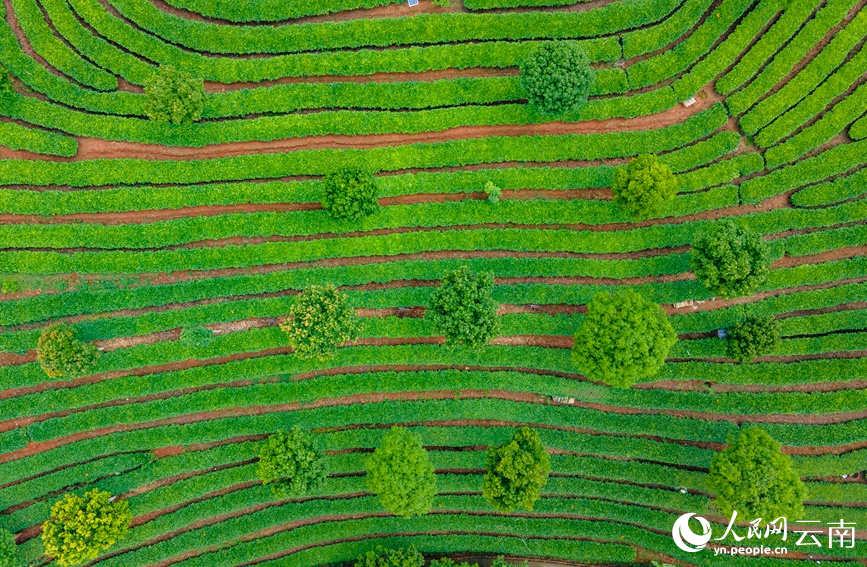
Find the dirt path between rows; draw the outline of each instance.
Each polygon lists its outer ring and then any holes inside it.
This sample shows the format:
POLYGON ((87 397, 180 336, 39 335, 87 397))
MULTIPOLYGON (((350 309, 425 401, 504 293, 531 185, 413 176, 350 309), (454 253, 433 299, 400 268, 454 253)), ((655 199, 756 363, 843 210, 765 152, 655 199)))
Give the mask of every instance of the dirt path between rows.
MULTIPOLYGON (((41 224, 92 223, 106 225, 140 224, 194 217, 203 217, 242 213, 308 211, 323 209, 321 202, 276 202, 274 203, 242 203, 226 205, 206 205, 164 209, 149 209, 112 212, 56 214, 45 215, 0 213, 0 224, 41 224)), ((547 200, 613 200, 613 195, 610 189, 598 188, 582 188, 578 189, 529 189, 503 190, 500 200, 515 200, 522 201, 542 199, 547 200)), ((426 203, 443 203, 475 200, 482 201, 488 199, 487 194, 481 191, 454 193, 420 193, 378 198, 379 206, 402 206, 426 203)))
MULTIPOLYGON (((182 425, 226 418, 239 417, 357 404, 380 403, 386 401, 401 401, 447 399, 457 399, 458 391, 438 391, 434 392, 415 392, 359 394, 333 399, 322 399, 309 403, 294 402, 262 406, 250 406, 191 413, 157 420, 96 428, 45 441, 29 443, 26 447, 0 455, 0 463, 17 460, 83 440, 96 438, 115 433, 140 430, 169 425, 182 425)), ((717 450, 725 447, 723 443, 663 438, 655 435, 630 434, 579 427, 567 427, 533 423, 532 427, 572 431, 587 434, 643 438, 717 450)), ((505 399, 517 402, 547 404, 547 398, 541 395, 521 392, 468 390, 459 392, 462 399, 505 399)), ((838 455, 867 447, 867 439, 834 446, 786 446, 782 448, 786 454, 801 455, 838 455)), ((698 413, 681 416, 693 418, 698 414, 703 419, 734 422, 759 422, 766 417, 768 421, 778 419, 779 415, 759 416, 734 416, 726 414, 698 413)), ((668 410, 648 410, 633 408, 618 408, 616 413, 629 414, 668 413, 668 410)), ((463 425, 491 424, 493 420, 445 420, 444 423, 457 423, 463 425)), ((790 423, 822 423, 823 416, 795 416, 799 421, 790 423)), ((588 404, 585 408, 608 412, 609 406, 588 404)), ((867 411, 850 413, 849 417, 861 420, 867 411)), ((494 423, 504 425, 511 422, 500 422, 494 419, 494 423)))
MULTIPOLYGON (((677 418, 730 422, 739 425, 746 423, 768 423, 814 425, 836 424, 867 419, 867 410, 829 413, 794 414, 790 413, 760 414, 744 414, 709 412, 705 411, 618 406, 577 400, 569 406, 621 415, 666 415, 677 418)), ((313 402, 299 403, 291 411, 300 409, 406 400, 439 399, 495 399, 549 405, 548 397, 542 394, 504 390, 435 390, 437 391, 386 393, 370 393, 349 395, 333 399, 324 398, 313 402)), ((270 382, 277 382, 276 377, 268 380, 240 380, 232 382, 203 385, 130 398, 116 399, 103 403, 25 417, 0 422, 0 433, 39 422, 83 412, 111 407, 143 404, 215 389, 232 389, 270 382)), ((557 348, 571 348, 572 337, 506 337, 515 340, 514 344, 549 347, 556 343, 557 348)), ((504 345, 513 341, 505 340, 504 345)))
POLYGON ((347 82, 356 83, 429 82, 463 78, 476 78, 518 76, 520 71, 516 68, 475 67, 462 69, 454 68, 414 72, 378 72, 365 75, 316 75, 283 77, 278 79, 255 82, 250 81, 229 83, 221 83, 213 81, 204 81, 205 91, 212 93, 228 92, 237 90, 264 88, 286 84, 329 83, 347 82))
POLYGON ((552 136, 571 134, 595 134, 652 130, 678 124, 723 99, 708 86, 704 91, 709 94, 688 108, 681 105, 660 113, 634 118, 613 118, 605 120, 592 120, 575 123, 553 122, 534 124, 473 126, 460 126, 439 131, 414 134, 399 133, 346 135, 334 134, 266 141, 232 142, 201 147, 173 147, 144 143, 104 140, 87 137, 77 137, 79 149, 75 158, 61 158, 22 151, 5 150, 0 153, 0 157, 62 161, 94 159, 190 160, 320 149, 362 149, 442 142, 465 139, 474 139, 499 136, 514 137, 539 135, 552 136))
MULTIPOLYGON (((257 293, 250 295, 235 295, 154 306, 72 316, 52 317, 52 322, 75 323, 109 317, 124 317, 248 299, 283 297, 299 294, 299 290, 290 289, 277 292, 257 293)), ((758 292, 750 296, 729 299, 715 298, 678 307, 671 305, 662 305, 668 314, 673 314, 716 309, 749 303, 770 297, 801 291, 821 289, 865 281, 867 277, 846 279, 833 282, 758 292)), ((499 285, 511 285, 529 283, 637 285, 661 281, 663 277, 671 281, 683 281, 695 278, 690 272, 663 276, 642 276, 626 278, 601 278, 588 276, 496 278, 499 285)), ((845 248, 809 256, 785 257, 776 262, 787 267, 825 262, 867 255, 867 245, 858 247, 845 248)), ((437 280, 394 280, 389 282, 342 286, 338 288, 344 291, 370 291, 439 285, 437 280)), ((478 252, 474 254, 461 254, 445 251, 434 257, 423 256, 424 259, 468 258, 489 257, 507 257, 513 255, 526 258, 539 257, 584 257, 570 255, 558 256, 530 253, 526 255, 504 251, 505 256, 497 255, 489 256, 487 252, 478 252)), ((45 322, 6 326, 5 331, 29 330, 45 327, 45 322)), ((565 305, 550 313, 574 313, 576 308, 580 310, 584 307, 565 305)), ((528 305, 526 312, 550 312, 551 306, 538 306, 528 305)), ((350 265, 359 264, 358 258, 342 259, 338 263, 329 265, 350 265)), ((416 255, 398 258, 389 257, 377 260, 386 262, 420 258, 416 255)), ((300 263, 299 265, 291 265, 288 269, 322 266, 318 264, 300 263)), ((239 274, 230 272, 209 275, 211 277, 221 277, 239 274)), ((369 263, 375 263, 375 257, 368 257, 369 263)), ((153 280, 150 284, 165 283, 153 280)), ((672 254, 678 249, 669 249, 672 254)), ((518 311, 501 311, 505 313, 518 311)))

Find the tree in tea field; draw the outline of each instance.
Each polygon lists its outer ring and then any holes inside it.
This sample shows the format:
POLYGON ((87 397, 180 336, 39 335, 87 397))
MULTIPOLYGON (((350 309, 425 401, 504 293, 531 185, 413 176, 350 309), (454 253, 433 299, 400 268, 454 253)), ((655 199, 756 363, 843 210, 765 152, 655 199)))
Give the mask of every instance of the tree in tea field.
POLYGON ((765 317, 751 316, 732 326, 727 330, 726 341, 727 352, 730 357, 742 362, 749 362, 754 358, 769 355, 778 349, 781 343, 779 322, 772 317, 765 317))
POLYGON ((144 87, 147 98, 145 110, 151 120, 171 123, 175 124, 195 122, 201 118, 204 105, 205 93, 202 79, 196 78, 171 66, 161 66, 145 83, 144 87))
POLYGON ((292 430, 275 433, 268 438, 261 448, 257 470, 257 474, 266 486, 270 484, 275 497, 282 498, 301 496, 321 486, 327 477, 322 454, 315 448, 313 437, 296 425, 292 430))
POLYGON ((493 274, 485 272, 474 276, 466 265, 459 269, 446 273, 439 288, 432 295, 430 307, 424 315, 431 320, 438 331, 444 334, 449 345, 465 345, 480 349, 499 333, 499 320, 497 314, 498 305, 493 298, 493 274))
POLYGON ((421 553, 416 550, 411 544, 408 548, 402 549, 389 549, 382 546, 378 546, 373 550, 368 551, 357 560, 354 567, 422 567, 424 564, 424 558, 421 553))
POLYGON ((734 297, 748 295, 754 292, 766 279, 771 261, 769 248, 758 232, 740 227, 731 221, 725 220, 712 225, 697 236, 692 246, 691 267, 697 279, 705 285, 709 291, 720 297, 734 297))
POLYGON ((65 324, 56 324, 43 329, 37 343, 37 359, 46 375, 51 378, 75 378, 83 375, 93 368, 99 355, 99 351, 92 345, 81 341, 76 338, 77 329, 65 324))
POLYGON ((323 195, 322 206, 335 219, 356 220, 374 213, 379 208, 379 203, 376 197, 377 185, 375 177, 365 170, 358 168, 348 168, 339 170, 325 175, 323 179, 323 195))
POLYGON ((129 527, 132 516, 127 502, 123 500, 112 501, 109 493, 94 489, 81 496, 69 493, 51 507, 51 517, 42 525, 42 537, 46 554, 56 559, 58 564, 63 567, 74 565, 94 559, 102 552, 124 537, 129 527))
POLYGON ((601 381, 612 386, 627 388, 640 379, 654 376, 664 364, 666 356, 677 340, 677 335, 660 306, 645 299, 633 291, 629 289, 615 293, 601 292, 592 297, 583 325, 576 331, 572 355, 573 362, 589 379, 601 381))
POLYGON ((486 453, 486 472, 483 491, 485 497, 498 511, 511 512, 518 508, 532 510, 534 504, 538 499, 551 471, 550 458, 537 432, 529 428, 525 427, 517 431, 511 439, 497 446, 490 446, 486 453))
POLYGON ((433 466, 419 436, 406 428, 394 427, 383 438, 380 445, 366 461, 367 474, 366 483, 369 489, 378 496, 381 504, 389 511, 396 515, 408 518, 412 516, 425 514, 432 508, 436 490, 436 479, 433 466))
POLYGON ((280 327, 288 336, 290 344, 299 358, 306 359, 316 358, 323 360, 333 356, 340 345, 357 337, 360 327, 358 319, 345 294, 339 292, 331 284, 324 286, 313 285, 304 290, 296 299, 290 309, 290 318, 280 327))
POLYGON ((596 79, 596 72, 590 65, 590 60, 582 48, 570 41, 556 41, 543 44, 531 52, 520 68, 521 84, 527 93, 529 103, 545 114, 557 115, 578 109, 587 99, 596 79))
POLYGON ((8 530, 0 529, 0 567, 19 567, 19 558, 14 534, 8 530))
POLYGON ((742 430, 736 440, 729 438, 729 447, 713 456, 707 478, 707 487, 717 495, 715 505, 727 518, 736 510, 743 521, 761 517, 766 524, 782 516, 793 522, 804 514, 803 502, 807 495, 807 491, 790 457, 781 452, 779 443, 763 430, 757 427, 749 427, 742 430))
POLYGON ((644 154, 634 158, 625 166, 615 169, 612 190, 614 197, 614 203, 634 218, 645 218, 657 212, 663 203, 676 197, 679 181, 669 166, 659 162, 657 156, 650 154, 644 154))

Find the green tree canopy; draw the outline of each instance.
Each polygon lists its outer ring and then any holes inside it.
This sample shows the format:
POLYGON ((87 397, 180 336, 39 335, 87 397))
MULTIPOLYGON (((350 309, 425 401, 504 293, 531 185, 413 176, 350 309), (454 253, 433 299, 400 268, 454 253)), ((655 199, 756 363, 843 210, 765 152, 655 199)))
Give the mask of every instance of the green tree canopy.
POLYGON ((572 42, 567 41, 546 42, 533 51, 521 65, 521 84, 527 93, 529 102, 543 113, 557 115, 577 109, 587 100, 596 78, 595 70, 590 66, 590 61, 584 50, 572 42))
POLYGON ((735 509, 741 520, 763 519, 765 523, 783 516, 791 522, 803 516, 803 503, 808 492, 793 466, 791 458, 780 451, 780 444, 758 426, 742 429, 736 440, 729 439, 730 446, 712 457, 706 486, 717 495, 716 506, 725 516, 730 516, 735 509))
POLYGON ((741 362, 750 362, 753 358, 767 355, 772 353, 781 345, 780 332, 780 326, 777 320, 772 317, 765 317, 751 316, 732 326, 727 330, 726 345, 729 356, 741 362))
POLYGON ((550 458, 537 432, 525 426, 515 433, 511 439, 499 445, 489 447, 486 453, 486 472, 483 491, 484 496, 498 511, 511 512, 518 508, 531 509, 540 496, 542 487, 546 484, 551 471, 550 458))
POLYGON ((325 175, 323 179, 324 190, 322 203, 323 207, 333 218, 338 219, 356 220, 374 213, 379 208, 379 203, 376 197, 377 185, 375 177, 365 170, 358 168, 348 168, 339 170, 325 175))
POLYGON ((19 561, 15 537, 10 531, 4 529, 0 529, 0 567, 19 567, 19 561))
POLYGON ((595 295, 588 306, 588 311, 583 324, 576 333, 572 354, 573 363, 590 379, 602 381, 609 385, 624 388, 629 387, 640 379, 655 375, 664 364, 666 356, 677 340, 677 336, 666 315, 658 305, 648 301, 632 290, 628 289, 617 293, 602 292, 595 295))
POLYGON ((97 558, 100 552, 105 550, 124 537, 129 526, 132 516, 127 502, 123 500, 110 501, 111 497, 109 493, 94 489, 85 493, 83 497, 75 494, 67 494, 52 506, 50 519, 42 525, 42 537, 46 554, 56 559, 58 564, 63 567, 74 565, 97 558))
POLYGON ((408 518, 412 516, 425 514, 432 508, 436 490, 436 479, 433 466, 419 436, 405 428, 394 427, 384 437, 380 445, 366 461, 367 474, 366 481, 368 488, 378 496, 381 503, 386 509, 396 515, 408 518))
POLYGON ((445 335, 448 345, 462 344, 477 348, 484 346, 499 333, 499 320, 497 314, 498 305, 493 298, 493 274, 485 272, 474 276, 466 265, 459 269, 446 273, 439 288, 432 295, 430 307, 425 314, 433 323, 437 330, 445 335))
POLYGON ((752 230, 739 227, 734 222, 726 220, 714 224, 698 235, 692 245, 691 266, 696 277, 715 295, 723 297, 734 297, 748 295, 754 292, 766 279, 770 263, 770 251, 760 234, 752 230))
POLYGON ((679 181, 669 166, 659 162, 657 156, 650 154, 644 154, 633 158, 627 166, 617 168, 614 172, 614 178, 612 186, 612 192, 614 196, 614 203, 634 218, 644 218, 653 214, 658 211, 663 203, 672 199, 676 196, 679 185, 679 181))
POLYGON ((37 358, 43 370, 48 377, 69 379, 82 376, 92 369, 95 365, 99 352, 93 345, 81 341, 76 338, 77 329, 65 324, 56 324, 43 329, 37 343, 37 358))
POLYGON ((317 488, 323 484, 326 478, 325 464, 321 453, 315 448, 313 437, 296 425, 291 431, 279 432, 271 435, 261 448, 257 474, 264 484, 270 484, 273 492, 279 498, 297 497, 317 488))
POLYGON ((151 120, 177 124, 195 122, 201 118, 204 105, 205 92, 202 79, 195 78, 190 75, 171 66, 161 66, 144 85, 147 100, 145 110, 151 120))
POLYGON ((345 294, 338 292, 336 288, 330 284, 325 286, 310 286, 297 297, 290 309, 290 317, 280 328, 288 335, 290 343, 298 357, 304 359, 316 358, 323 360, 333 356, 340 345, 357 337, 360 329, 360 323, 345 294))
POLYGON ((367 552, 355 563, 355 567, 422 567, 424 564, 424 557, 412 545, 405 549, 388 549, 382 546, 377 546, 375 549, 367 552))

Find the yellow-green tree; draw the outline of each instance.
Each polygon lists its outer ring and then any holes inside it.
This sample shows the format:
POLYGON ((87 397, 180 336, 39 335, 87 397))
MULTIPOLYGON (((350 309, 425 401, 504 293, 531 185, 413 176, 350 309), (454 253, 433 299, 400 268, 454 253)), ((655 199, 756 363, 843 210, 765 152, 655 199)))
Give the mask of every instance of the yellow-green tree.
POLYGON ((67 494, 52 506, 50 519, 42 525, 42 537, 46 554, 55 558, 58 564, 63 567, 79 564, 96 558, 100 552, 104 551, 124 537, 128 529, 132 516, 127 502, 120 500, 112 501, 111 494, 94 489, 81 496, 74 494, 67 494))
POLYGON ((489 447, 486 454, 486 474, 484 480, 483 495, 498 511, 511 512, 518 508, 532 510, 534 503, 538 500, 551 472, 550 458, 537 432, 527 427, 518 430, 511 439, 499 445, 489 447))
POLYGON ((298 357, 304 359, 317 358, 321 360, 333 357, 340 345, 357 337, 360 327, 358 319, 345 294, 339 293, 335 287, 330 284, 326 286, 311 286, 302 292, 290 308, 290 318, 280 327, 288 336, 290 343, 298 357))
POLYGON ((633 158, 626 167, 617 168, 614 173, 614 180, 612 186, 612 192, 614 196, 614 203, 634 218, 644 218, 658 211, 663 203, 672 199, 676 196, 679 183, 678 179, 668 165, 660 163, 655 155, 645 154, 633 158))
POLYGON ((37 359, 45 373, 51 378, 76 378, 86 373, 94 367, 99 354, 96 348, 92 345, 81 341, 76 338, 76 329, 66 324, 57 324, 45 328, 41 333, 37 343, 37 359))

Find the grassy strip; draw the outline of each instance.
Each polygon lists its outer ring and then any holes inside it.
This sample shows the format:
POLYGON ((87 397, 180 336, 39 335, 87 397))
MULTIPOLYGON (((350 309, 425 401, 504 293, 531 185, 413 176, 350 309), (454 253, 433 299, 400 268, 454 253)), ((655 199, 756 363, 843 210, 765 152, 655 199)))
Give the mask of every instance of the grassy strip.
POLYGON ((739 91, 730 95, 725 102, 732 115, 741 115, 764 96, 790 72, 796 64, 804 60, 809 52, 828 32, 832 28, 841 22, 857 0, 829 0, 783 49, 779 51, 751 83, 739 91))
MULTIPOLYGON (((672 48, 652 57, 638 62, 628 68, 627 73, 631 88, 635 89, 656 84, 681 72, 696 62, 698 58, 706 55, 717 40, 748 10, 755 4, 757 0, 724 0, 711 18, 706 19, 690 36, 672 48)), ((764 4, 770 0, 761 0, 764 4)))
POLYGON ((867 51, 861 50, 851 61, 840 67, 849 54, 861 41, 867 32, 867 13, 861 12, 844 29, 834 35, 830 43, 793 78, 778 91, 760 102, 738 120, 740 127, 750 135, 762 130, 755 138, 757 145, 764 148, 774 144, 819 112, 838 94, 844 91, 864 73, 867 51))
POLYGON ((493 137, 360 150, 353 149, 339 150, 333 149, 298 151, 289 153, 240 156, 207 160, 173 161, 153 161, 132 159, 88 160, 67 163, 0 160, 0 178, 4 184, 59 185, 90 187, 105 185, 149 183, 193 183, 213 181, 272 179, 290 175, 320 175, 341 167, 362 166, 374 171, 392 171, 410 168, 426 168, 515 161, 555 162, 560 160, 631 156, 641 152, 654 153, 668 151, 685 146, 710 135, 726 122, 727 116, 722 106, 718 104, 678 124, 655 130, 632 132, 582 135, 493 137))
POLYGON ((783 164, 792 162, 825 143, 842 132, 852 121, 852 116, 858 116, 867 110, 867 82, 857 88, 853 93, 837 104, 817 121, 780 145, 770 148, 765 155, 768 167, 776 167, 783 164))
POLYGON ((726 95, 739 88, 761 71, 766 62, 770 60, 774 55, 799 29, 816 8, 821 4, 821 0, 810 0, 790 3, 785 7, 781 16, 767 32, 763 34, 744 56, 740 58, 731 70, 721 77, 715 84, 715 89, 720 93, 726 95))
POLYGON ((56 37, 44 19, 41 10, 34 0, 10 0, 18 22, 36 54, 42 57, 50 65, 79 83, 85 86, 104 91, 116 90, 118 86, 117 80, 114 76, 84 59, 56 37))
POLYGON ((775 170, 766 175, 747 180, 740 185, 741 198, 746 203, 758 203, 767 198, 811 183, 815 183, 847 172, 862 165, 864 152, 867 147, 867 141, 848 144, 841 144, 812 157, 799 161, 795 164, 775 170))
POLYGON ((210 17, 228 20, 234 22, 261 22, 278 21, 308 16, 322 15, 349 10, 370 8, 403 2, 401 0, 341 0, 331 1, 326 4, 313 0, 298 0, 288 3, 277 0, 259 0, 254 2, 234 3, 227 3, 216 0, 166 0, 170 5, 210 17))
MULTIPOLYGON (((169 42, 202 52, 220 54, 283 53, 377 46, 384 47, 470 41, 589 38, 611 34, 653 23, 664 18, 681 0, 640 0, 628 2, 615 2, 598 9, 581 12, 522 12, 499 14, 464 14, 460 13, 420 14, 410 18, 379 18, 280 26, 227 26, 182 18, 161 11, 149 2, 140 0, 112 0, 111 4, 118 12, 139 28, 169 42)), ((72 0, 73 7, 88 20, 95 14, 106 14, 96 0, 72 0)), ((141 33, 112 16, 111 18, 126 28, 123 33, 111 38, 125 46, 141 33)))
POLYGON ((78 152, 78 142, 73 138, 56 133, 20 125, 14 122, 0 122, 0 144, 14 150, 23 150, 39 154, 67 157, 72 157, 78 152))
POLYGON ((816 207, 830 205, 859 197, 864 193, 867 186, 867 169, 862 169, 851 175, 837 179, 831 182, 815 184, 796 191, 790 198, 792 204, 798 207, 816 207))
POLYGON ((692 57, 698 57, 695 64, 690 70, 675 81, 672 86, 679 100, 685 100, 693 96, 731 66, 732 61, 737 61, 748 44, 756 37, 761 35, 763 29, 789 2, 782 0, 762 0, 741 18, 731 33, 707 55, 702 54, 700 47, 693 52, 692 57))

